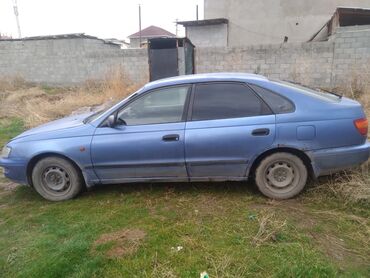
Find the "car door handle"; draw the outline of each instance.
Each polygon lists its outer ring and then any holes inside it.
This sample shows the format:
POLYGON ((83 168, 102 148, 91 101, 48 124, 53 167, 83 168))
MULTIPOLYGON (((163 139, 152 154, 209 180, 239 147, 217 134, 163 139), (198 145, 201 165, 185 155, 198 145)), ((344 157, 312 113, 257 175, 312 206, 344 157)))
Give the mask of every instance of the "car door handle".
POLYGON ((179 135, 177 134, 168 134, 170 135, 166 135, 162 137, 162 140, 165 141, 179 141, 179 135))
POLYGON ((256 129, 252 131, 252 135, 255 136, 265 136, 269 135, 270 131, 270 130, 266 128, 261 128, 263 129, 256 129))

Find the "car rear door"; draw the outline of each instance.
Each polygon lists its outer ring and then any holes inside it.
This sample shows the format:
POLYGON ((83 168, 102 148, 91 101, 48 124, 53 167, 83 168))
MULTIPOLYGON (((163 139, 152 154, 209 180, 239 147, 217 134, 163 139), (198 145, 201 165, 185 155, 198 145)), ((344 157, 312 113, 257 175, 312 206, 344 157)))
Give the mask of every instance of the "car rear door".
POLYGON ((244 83, 232 82, 213 82, 194 85, 185 132, 185 159, 189 175, 191 180, 226 180, 240 180, 245 178, 248 167, 255 156, 272 146, 275 136, 275 116, 264 102, 244 83))
POLYGON ((169 179, 183 181, 188 180, 184 156, 184 140, 185 120, 190 91, 190 85, 166 87, 145 93, 124 106, 117 113, 118 124, 113 127, 104 126, 97 128, 92 140, 91 155, 95 171, 102 183, 111 183, 152 180, 164 180, 169 179))

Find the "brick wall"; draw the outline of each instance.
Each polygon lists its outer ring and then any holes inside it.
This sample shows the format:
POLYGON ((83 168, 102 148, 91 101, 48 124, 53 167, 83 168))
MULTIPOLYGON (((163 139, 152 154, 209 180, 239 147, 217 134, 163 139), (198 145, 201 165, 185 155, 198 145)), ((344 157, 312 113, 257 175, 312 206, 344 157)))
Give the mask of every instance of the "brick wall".
MULTIPOLYGON (((294 43, 229 48, 225 47, 197 47, 195 53, 195 64, 197 73, 229 71, 258 73, 274 78, 298 81, 308 85, 328 88, 346 85, 355 77, 370 81, 370 26, 340 27, 328 42, 294 43)), ((15 76, 21 76, 30 81, 51 84, 60 84, 65 85, 78 84, 89 79, 100 79, 105 77, 111 70, 122 69, 132 81, 140 84, 148 81, 149 71, 147 49, 122 49, 97 39, 75 38, 73 39, 37 40, 23 41, 0 41, 0 77, 15 76)))
POLYGON ((105 43, 101 40, 84 38, 70 38, 68 39, 34 40, 14 41, 0 41, 0 77, 15 76, 20 76, 29 81, 50 84, 56 84, 67 85, 78 84, 90 79, 102 79, 110 72, 116 70, 122 70, 133 82, 140 83, 144 83, 148 81, 148 62, 146 49, 132 49, 122 50, 117 46, 105 43))
POLYGON ((205 72, 222 72, 227 71, 256 73, 265 75, 271 78, 289 80, 297 80, 304 83, 326 85, 330 85, 330 75, 332 63, 333 49, 333 44, 319 43, 308 43, 304 44, 265 45, 240 48, 196 48, 196 70, 198 73, 205 72))
MULTIPOLYGON (((298 81, 304 84, 320 87, 335 87, 344 85, 355 76, 361 76, 366 79, 366 75, 370 73, 370 26, 355 26, 337 28, 337 32, 329 41, 321 42, 276 44, 272 45, 259 45, 244 47, 226 48, 228 47, 200 47, 196 49, 196 73, 233 71, 258 73, 273 78, 298 81)), ((369 75, 367 79, 370 80, 369 75)))
POLYGON ((369 82, 370 84, 370 26, 355 26, 351 27, 346 27, 338 28, 335 35, 332 37, 331 41, 334 45, 334 49, 332 73, 333 84, 339 85, 343 86, 349 82, 349 80, 357 79, 369 82))

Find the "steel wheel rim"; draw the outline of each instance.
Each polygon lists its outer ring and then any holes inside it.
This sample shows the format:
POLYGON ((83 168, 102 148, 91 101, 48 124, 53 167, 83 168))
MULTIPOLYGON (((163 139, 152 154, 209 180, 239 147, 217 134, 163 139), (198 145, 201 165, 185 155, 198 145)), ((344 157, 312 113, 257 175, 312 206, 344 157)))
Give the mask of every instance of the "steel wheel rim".
POLYGON ((69 174, 62 168, 58 166, 50 166, 43 171, 42 176, 42 181, 44 185, 45 188, 50 191, 57 193, 65 192, 69 189, 71 185, 70 178, 69 174))
POLYGON ((292 163, 288 161, 275 161, 270 164, 266 167, 265 176, 264 174, 266 184, 272 191, 281 193, 289 191, 296 185, 300 177, 299 172, 296 166, 292 163))

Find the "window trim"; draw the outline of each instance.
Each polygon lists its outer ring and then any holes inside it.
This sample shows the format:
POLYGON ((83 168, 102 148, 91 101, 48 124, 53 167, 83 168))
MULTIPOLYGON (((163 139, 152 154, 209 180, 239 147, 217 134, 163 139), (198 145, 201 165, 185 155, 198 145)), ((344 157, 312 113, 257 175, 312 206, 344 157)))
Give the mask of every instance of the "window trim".
POLYGON ((256 84, 250 83, 246 83, 255 93, 256 94, 262 99, 258 92, 256 92, 253 88, 253 86, 261 88, 261 89, 269 91, 272 94, 274 94, 284 99, 288 102, 290 103, 293 108, 293 110, 288 112, 278 113, 274 112, 274 110, 264 101, 268 107, 269 107, 273 114, 277 115, 284 114, 288 114, 293 113, 296 111, 296 107, 294 102, 285 96, 281 95, 281 94, 274 91, 265 87, 256 84))
POLYGON ((119 107, 113 112, 106 117, 102 121, 98 126, 98 128, 105 127, 107 127, 106 122, 109 117, 109 116, 114 115, 116 121, 119 111, 120 111, 135 101, 153 92, 165 89, 180 87, 188 87, 187 95, 185 100, 183 113, 180 121, 172 122, 154 123, 150 124, 130 125, 127 126, 138 126, 155 125, 162 124, 177 123, 186 122, 190 100, 190 97, 192 93, 193 84, 191 83, 183 83, 185 84, 180 84, 164 86, 148 90, 135 96, 129 97, 128 102, 123 104, 119 107))
POLYGON ((234 119, 241 118, 254 117, 271 115, 275 115, 275 114, 270 107, 248 84, 249 83, 238 81, 211 81, 207 82, 204 82, 194 83, 192 87, 188 116, 187 117, 187 121, 190 122, 210 121, 221 120, 234 119), (238 84, 243 86, 250 90, 252 94, 256 96, 261 102, 261 103, 265 104, 268 109, 270 113, 270 114, 240 117, 226 118, 213 119, 203 120, 194 120, 192 119, 193 113, 195 94, 196 86, 199 85, 207 85, 210 84, 238 84))
MULTIPOLYGON (((192 88, 190 96, 189 105, 187 115, 186 121, 188 122, 192 121, 193 107, 194 99, 195 95, 196 83, 192 83, 192 88)), ((197 83, 198 84, 203 84, 201 83, 197 83)))

